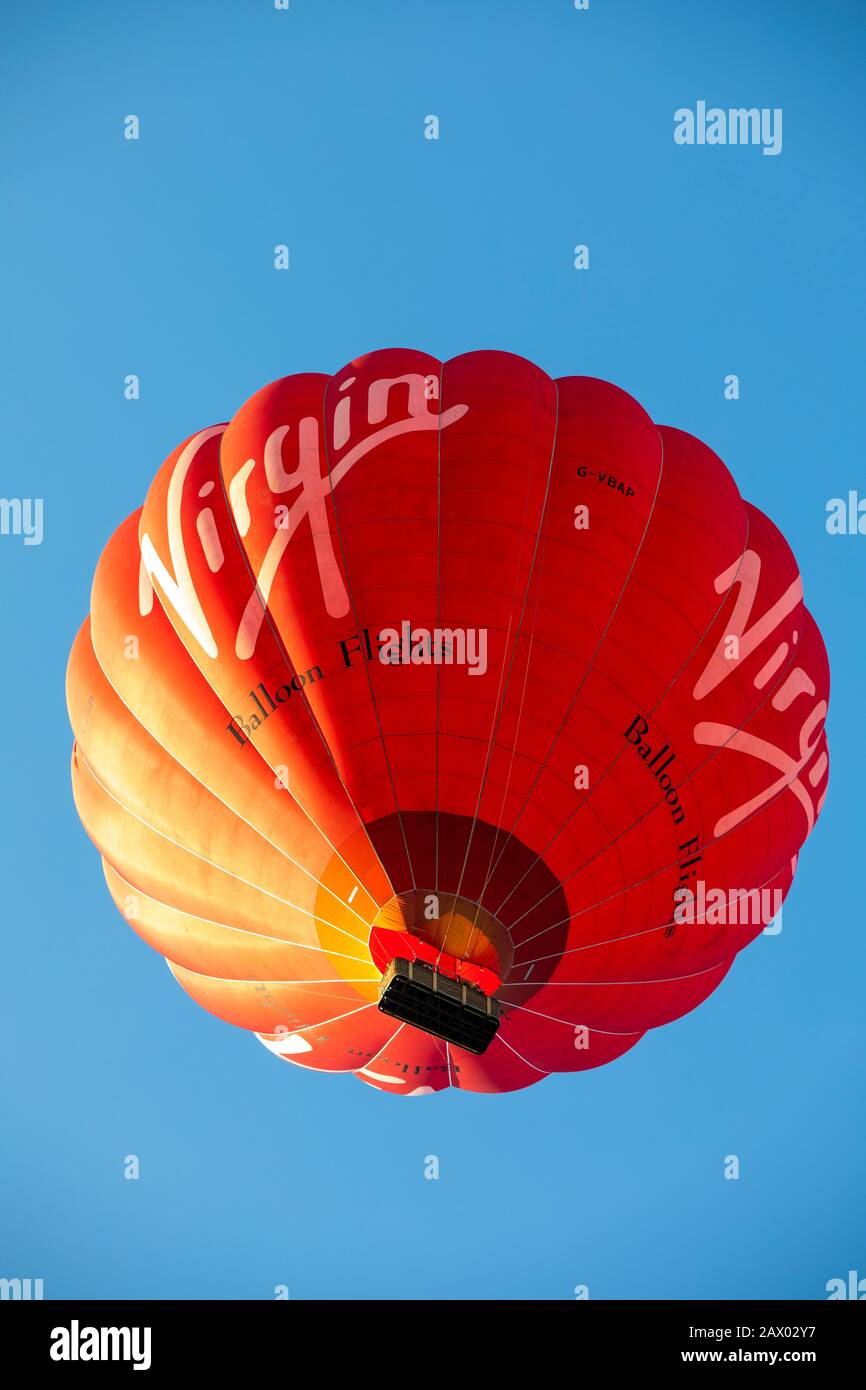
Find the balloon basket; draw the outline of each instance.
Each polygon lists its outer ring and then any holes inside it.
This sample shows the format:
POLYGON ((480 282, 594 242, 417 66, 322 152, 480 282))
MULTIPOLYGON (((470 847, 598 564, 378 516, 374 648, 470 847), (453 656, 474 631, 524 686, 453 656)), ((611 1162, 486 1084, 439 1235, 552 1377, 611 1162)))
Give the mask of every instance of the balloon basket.
POLYGON ((477 1055, 483 1054, 495 1036, 500 1022, 500 1010, 498 1002, 473 985, 447 976, 427 964, 398 957, 391 961, 382 979, 378 1007, 383 1012, 477 1055))

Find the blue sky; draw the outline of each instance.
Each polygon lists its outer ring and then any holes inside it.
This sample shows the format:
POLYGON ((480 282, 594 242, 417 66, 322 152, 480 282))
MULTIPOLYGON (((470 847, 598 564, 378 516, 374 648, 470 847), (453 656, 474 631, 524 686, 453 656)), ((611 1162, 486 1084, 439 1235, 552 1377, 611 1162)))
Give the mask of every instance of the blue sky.
POLYGON ((570 1298, 585 1283, 592 1298, 824 1298, 827 1279, 866 1269, 863 982, 866 950, 859 868, 864 783, 862 615, 866 538, 827 536, 826 501, 866 486, 863 466, 865 19, 860 4, 595 0, 581 13, 569 1, 293 0, 287 13, 264 0, 38 7, 17 2, 2 13, 4 181, 3 496, 44 498, 44 543, 2 535, 3 875, 0 1276, 44 1278, 46 1297, 270 1298, 282 1283, 294 1298, 570 1298), (757 940, 706 1004, 607 1067, 498 1098, 449 1093, 407 1106, 356 1082, 286 1067, 247 1036, 197 1009, 116 913, 71 800, 63 673, 100 549, 178 440, 229 415, 262 383, 297 370, 331 371, 367 349, 403 344, 446 357, 479 346, 519 351, 551 372, 603 376, 633 393, 657 420, 696 432, 728 462, 745 496, 769 513, 791 542, 831 658, 831 792, 785 908, 782 934, 757 940), (783 108, 783 152, 675 145, 672 113, 703 99, 711 105, 783 108), (590 270, 573 270, 574 244, 590 245, 590 270), (741 1180, 723 1180, 724 1155, 740 1156, 741 1180), (275 244, 290 246, 291 270, 273 270, 275 244), (140 374, 141 400, 123 399, 126 374, 140 374), (123 118, 139 115, 141 140, 123 140, 123 118), (128 1153, 140 1155, 141 1180, 123 1180, 128 1153), (728 372, 741 378, 739 401, 722 397, 728 372), (423 139, 427 115, 440 117, 440 140, 423 139), (439 1181, 423 1178, 429 1154, 440 1158, 439 1181))

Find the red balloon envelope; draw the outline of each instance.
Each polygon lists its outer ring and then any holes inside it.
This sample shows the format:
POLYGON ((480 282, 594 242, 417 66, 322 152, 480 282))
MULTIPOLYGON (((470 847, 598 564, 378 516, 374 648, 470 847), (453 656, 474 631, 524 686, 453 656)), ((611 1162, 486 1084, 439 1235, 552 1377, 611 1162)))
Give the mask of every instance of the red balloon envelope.
POLYGON ((654 423, 629 394, 593 377, 551 378, 524 358, 477 351, 443 363, 418 351, 387 350, 359 358, 334 375, 293 375, 262 388, 231 419, 185 440, 158 471, 142 507, 112 536, 97 566, 90 613, 73 646, 68 673, 75 801, 118 906, 193 998, 220 1018, 254 1032, 275 1055, 312 1070, 350 1073, 391 1094, 510 1090, 616 1059, 652 1029, 689 1012, 717 986, 737 953, 775 917, 826 794, 828 662, 789 547, 769 519, 743 500, 726 466, 695 437, 654 423))

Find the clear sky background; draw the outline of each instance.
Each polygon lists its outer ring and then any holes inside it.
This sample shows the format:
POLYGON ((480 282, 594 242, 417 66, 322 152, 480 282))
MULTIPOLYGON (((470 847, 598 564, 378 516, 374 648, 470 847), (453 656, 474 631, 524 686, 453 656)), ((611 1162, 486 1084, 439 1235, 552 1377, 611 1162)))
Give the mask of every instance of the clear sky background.
POLYGON ((826 501, 866 487, 864 464, 864 193, 866 10, 858 0, 595 1, 582 13, 568 0, 296 0, 285 13, 266 0, 32 5, 9 0, 2 14, 3 293, 1 495, 44 498, 44 543, 0 536, 3 717, 0 1276, 44 1278, 45 1297, 271 1298, 280 1283, 296 1298, 572 1298, 579 1283, 595 1298, 824 1298, 827 1279, 866 1269, 863 830, 866 769, 863 661, 866 538, 827 535, 826 501), (552 373, 601 375, 633 393, 657 421, 694 431, 726 459, 745 496, 769 513, 791 542, 831 658, 831 791, 818 829, 804 850, 779 937, 759 937, 708 1002, 607 1067, 495 1098, 454 1092, 403 1104, 348 1077, 314 1075, 281 1063, 249 1036, 197 1009, 115 911, 71 799, 63 672, 100 550, 173 446, 196 429, 227 419, 259 385, 297 370, 333 371, 362 351, 399 344, 446 357, 481 346, 519 351, 552 373), (783 152, 674 145, 673 112, 697 103, 783 108, 783 152), (140 1156, 141 1180, 123 1180, 124 1155, 140 1156), (291 270, 273 270, 275 244, 289 244, 291 270), (590 270, 573 269, 574 244, 590 245, 590 270), (725 374, 740 375, 741 400, 723 399, 725 374), (140 374, 141 400, 123 399, 126 374, 140 374), (740 1156, 741 1180, 723 1180, 726 1154, 740 1156), (141 118, 140 141, 122 139, 127 114, 141 118), (425 1156, 439 1156, 440 1180, 424 1180, 425 1156), (423 139, 428 114, 442 122, 439 142, 423 139))

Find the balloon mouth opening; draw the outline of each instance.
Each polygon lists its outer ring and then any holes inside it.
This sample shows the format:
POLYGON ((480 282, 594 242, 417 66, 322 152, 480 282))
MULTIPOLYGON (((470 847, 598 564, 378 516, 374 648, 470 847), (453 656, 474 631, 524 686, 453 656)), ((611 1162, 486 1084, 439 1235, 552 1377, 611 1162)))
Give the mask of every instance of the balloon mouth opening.
POLYGON ((367 822, 339 845, 321 875, 315 913, 320 938, 336 977, 344 979, 371 1004, 375 1004, 383 977, 394 959, 424 962, 443 976, 475 986, 492 999, 500 996, 507 983, 513 1004, 525 1006, 553 977, 567 942, 570 916, 562 885, 542 857, 527 847, 516 834, 488 823, 455 814, 408 811, 367 822), (379 884, 362 898, 350 890, 352 882, 366 884, 360 868, 350 870, 355 880, 347 876, 347 866, 368 863, 371 847, 391 885, 406 880, 406 848, 417 888, 405 889, 379 884), (358 981, 356 954, 347 955, 347 936, 358 941, 364 963, 372 965, 376 976, 358 981))
POLYGON ((508 931, 499 920, 479 904, 456 894, 432 890, 416 889, 394 895, 378 912, 372 925, 370 947, 375 964, 384 972, 395 959, 419 962, 448 977, 474 987, 488 996, 495 995, 512 966, 513 946, 508 931))

